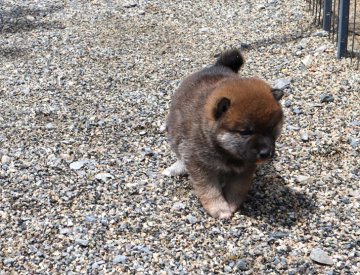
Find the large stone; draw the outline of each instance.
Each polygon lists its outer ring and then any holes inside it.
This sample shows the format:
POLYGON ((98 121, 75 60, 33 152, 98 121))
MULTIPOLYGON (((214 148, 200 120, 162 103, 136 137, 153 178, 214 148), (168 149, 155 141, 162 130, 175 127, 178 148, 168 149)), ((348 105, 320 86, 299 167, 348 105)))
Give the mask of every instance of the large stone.
POLYGON ((314 248, 311 252, 310 257, 313 261, 321 264, 328 265, 333 265, 333 261, 332 259, 326 252, 319 248, 314 248))

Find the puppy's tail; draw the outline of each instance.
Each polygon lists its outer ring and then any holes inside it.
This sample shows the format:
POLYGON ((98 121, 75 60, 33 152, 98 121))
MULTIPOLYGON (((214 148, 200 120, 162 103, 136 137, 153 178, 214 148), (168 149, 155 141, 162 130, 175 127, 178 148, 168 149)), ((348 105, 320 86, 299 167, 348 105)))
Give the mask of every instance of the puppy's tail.
POLYGON ((238 49, 232 49, 222 53, 217 60, 215 64, 215 66, 222 66, 230 68, 233 72, 237 73, 244 63, 245 62, 243 57, 241 53, 238 49))

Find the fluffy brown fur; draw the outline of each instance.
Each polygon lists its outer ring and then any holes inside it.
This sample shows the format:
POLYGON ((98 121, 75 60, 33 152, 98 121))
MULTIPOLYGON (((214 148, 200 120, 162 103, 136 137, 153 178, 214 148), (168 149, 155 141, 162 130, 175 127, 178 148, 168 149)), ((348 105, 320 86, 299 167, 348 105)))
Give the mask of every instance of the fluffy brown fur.
POLYGON ((178 161, 163 172, 165 175, 172 176, 188 173, 195 192, 207 212, 212 216, 218 218, 230 218, 242 203, 251 185, 251 180, 257 163, 267 160, 273 156, 275 148, 275 140, 280 134, 283 117, 281 107, 278 101, 282 96, 282 91, 273 89, 262 80, 254 78, 241 78, 236 74, 244 62, 240 52, 235 49, 222 54, 214 65, 191 75, 184 80, 173 96, 167 123, 168 137, 172 150, 176 153, 178 161))

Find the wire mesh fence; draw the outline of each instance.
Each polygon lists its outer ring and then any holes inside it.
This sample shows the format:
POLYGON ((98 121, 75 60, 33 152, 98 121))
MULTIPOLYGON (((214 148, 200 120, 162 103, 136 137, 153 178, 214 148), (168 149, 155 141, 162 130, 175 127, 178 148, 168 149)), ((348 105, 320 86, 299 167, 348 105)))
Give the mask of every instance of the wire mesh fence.
POLYGON ((360 0, 307 0, 309 9, 312 13, 314 17, 314 23, 320 26, 329 33, 329 36, 333 42, 337 44, 337 58, 350 57, 352 64, 355 64, 356 68, 359 69, 360 57, 360 0))

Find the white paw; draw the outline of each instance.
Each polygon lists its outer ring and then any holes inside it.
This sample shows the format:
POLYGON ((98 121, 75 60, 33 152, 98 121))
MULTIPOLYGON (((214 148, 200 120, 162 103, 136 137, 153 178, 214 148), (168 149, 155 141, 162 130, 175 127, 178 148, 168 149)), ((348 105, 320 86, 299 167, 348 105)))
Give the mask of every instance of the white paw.
POLYGON ((228 211, 224 210, 226 211, 219 211, 217 214, 219 219, 230 219, 232 217, 233 213, 234 212, 228 211))
POLYGON ((178 160, 172 165, 163 171, 162 174, 166 176, 171 177, 177 176, 184 175, 187 173, 185 165, 182 161, 178 160))

